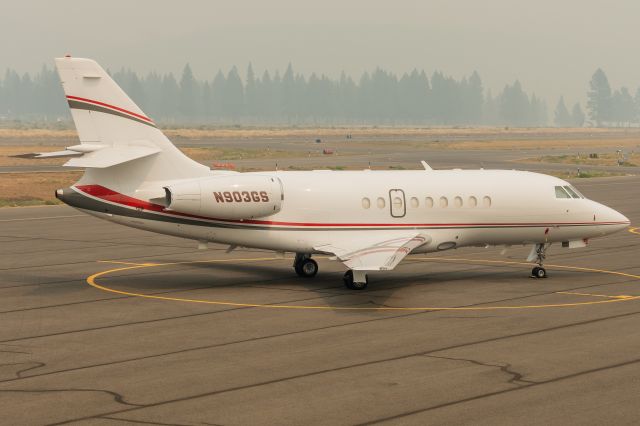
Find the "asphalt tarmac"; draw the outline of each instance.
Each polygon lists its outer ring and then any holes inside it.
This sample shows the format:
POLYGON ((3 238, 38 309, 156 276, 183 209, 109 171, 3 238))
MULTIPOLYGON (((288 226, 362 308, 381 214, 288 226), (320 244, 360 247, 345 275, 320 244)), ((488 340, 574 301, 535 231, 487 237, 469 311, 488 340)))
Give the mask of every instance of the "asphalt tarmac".
MULTIPOLYGON (((501 255, 502 248, 452 250, 436 255, 411 256, 394 271, 372 275, 368 290, 356 293, 342 287, 343 265, 319 257, 320 273, 313 279, 298 279, 291 267, 291 260, 270 252, 239 249, 226 254, 227 247, 212 245, 208 251, 197 250, 195 242, 135 230, 98 220, 64 206, 0 209, 0 407, 1 424, 174 424, 178 425, 335 424, 637 424, 640 420, 640 290, 640 233, 626 231, 594 241, 585 249, 550 248, 547 262, 548 280, 529 279, 530 266, 523 263, 529 248, 515 247, 501 255)), ((574 184, 586 195, 620 211, 640 225, 640 177, 581 179, 574 184)))
MULTIPOLYGON (((247 139, 236 139, 214 138, 196 139, 174 138, 173 142, 179 147, 202 147, 233 150, 241 149, 282 151, 292 154, 283 158, 251 158, 219 161, 232 163, 240 170, 271 170, 325 169, 329 167, 389 169, 421 169, 420 161, 425 160, 434 168, 475 168, 514 169, 546 172, 550 173, 559 172, 596 171, 619 174, 639 174, 639 168, 631 166, 581 165, 554 163, 543 163, 531 160, 542 156, 583 155, 593 152, 600 153, 614 153, 619 149, 626 154, 640 151, 640 144, 629 145, 627 139, 621 140, 619 147, 614 144, 615 139, 627 135, 618 132, 607 135, 580 133, 579 139, 585 143, 581 146, 563 145, 563 139, 570 138, 572 134, 561 131, 547 135, 541 135, 532 130, 532 134, 512 135, 489 134, 481 135, 408 135, 400 138, 393 136, 362 136, 349 140, 337 136, 323 137, 320 143, 315 143, 313 138, 289 137, 274 139, 263 137, 247 139), (554 140, 553 147, 529 149, 514 145, 507 148, 496 149, 487 144, 487 149, 464 150, 438 146, 437 142, 452 143, 470 141, 486 141, 504 142, 505 138, 511 142, 520 138, 527 140, 554 140), (601 138, 610 140, 608 147, 591 147, 588 143, 601 138), (324 148, 335 152, 330 155, 318 155, 324 148)), ((0 166, 0 173, 22 173, 71 171, 79 169, 33 163, 0 166)), ((0 138, 0 147, 7 145, 24 145, 24 153, 37 152, 38 148, 34 141, 0 138)), ((78 144, 76 139, 46 141, 46 143, 61 146, 78 144)), ((204 161, 210 167, 214 161, 204 161)), ((636 133, 636 128, 628 131, 636 133)))

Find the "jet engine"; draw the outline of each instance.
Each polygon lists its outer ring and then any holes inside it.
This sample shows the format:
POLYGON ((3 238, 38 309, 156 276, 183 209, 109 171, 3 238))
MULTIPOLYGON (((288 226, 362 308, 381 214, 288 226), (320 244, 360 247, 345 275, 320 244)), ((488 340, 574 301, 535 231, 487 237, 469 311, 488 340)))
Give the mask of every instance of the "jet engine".
POLYGON ((276 177, 264 175, 233 174, 217 177, 209 177, 175 183, 164 187, 165 191, 165 202, 167 209, 182 213, 221 219, 243 220, 264 217, 278 213, 281 209, 284 198, 281 181, 276 177))

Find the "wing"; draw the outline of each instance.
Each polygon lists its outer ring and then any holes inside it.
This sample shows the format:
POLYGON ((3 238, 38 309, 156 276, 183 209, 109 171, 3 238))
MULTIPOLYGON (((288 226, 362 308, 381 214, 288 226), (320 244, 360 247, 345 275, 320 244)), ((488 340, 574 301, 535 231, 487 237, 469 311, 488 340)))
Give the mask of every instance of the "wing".
POLYGON ((407 232, 403 233, 393 232, 388 232, 381 234, 374 233, 375 238, 360 239, 351 235, 343 237, 331 244, 327 244, 314 247, 318 251, 335 255, 337 259, 344 263, 347 267, 353 270, 390 270, 395 268, 400 261, 416 248, 430 242, 431 238, 425 234, 417 232, 407 232))

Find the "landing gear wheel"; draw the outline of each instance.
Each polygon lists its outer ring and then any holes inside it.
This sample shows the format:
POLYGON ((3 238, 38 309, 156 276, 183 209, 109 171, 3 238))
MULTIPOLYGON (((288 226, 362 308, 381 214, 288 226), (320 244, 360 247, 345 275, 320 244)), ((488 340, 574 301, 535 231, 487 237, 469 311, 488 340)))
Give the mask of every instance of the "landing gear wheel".
POLYGON ((535 257, 538 266, 534 267, 531 272, 531 277, 539 279, 548 277, 546 271, 542 265, 546 257, 546 250, 550 247, 551 243, 538 243, 533 247, 532 251, 528 260, 533 260, 535 257))
POLYGON ((349 270, 345 272, 343 279, 345 285, 348 289, 355 290, 363 290, 367 287, 368 283, 368 277, 369 276, 365 275, 365 282, 354 282, 353 270, 349 270))
POLYGON ((532 277, 537 278, 547 278, 547 274, 545 269, 542 267, 537 266, 532 269, 532 277))
POLYGON ((295 264, 294 268, 296 272, 299 276, 309 278, 313 277, 317 274, 318 270, 318 265, 316 261, 310 258, 305 258, 307 259, 303 259, 295 264))

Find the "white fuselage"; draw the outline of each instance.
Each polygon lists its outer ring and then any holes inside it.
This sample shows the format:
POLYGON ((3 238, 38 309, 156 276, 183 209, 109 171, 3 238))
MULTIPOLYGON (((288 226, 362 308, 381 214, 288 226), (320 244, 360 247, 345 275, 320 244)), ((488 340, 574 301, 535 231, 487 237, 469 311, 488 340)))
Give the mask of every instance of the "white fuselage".
MULTIPOLYGON (((427 252, 465 246, 526 244, 583 240, 612 233, 627 226, 629 222, 623 215, 603 205, 585 198, 557 198, 553 188, 569 183, 550 176, 528 172, 496 170, 352 171, 322 171, 282 171, 253 173, 277 177, 281 181, 284 197, 281 210, 273 215, 252 220, 229 221, 212 218, 199 218, 190 223, 177 223, 110 213, 88 212, 117 223, 156 232, 203 241, 211 241, 233 245, 303 253, 315 253, 314 247, 395 230, 422 230, 431 237, 430 241, 412 252, 427 252)), ((145 182, 137 188, 121 187, 115 180, 110 187, 136 199, 149 200, 159 196, 162 187, 171 182, 145 182)), ((78 184, 92 184, 90 172, 78 184)), ((171 215, 171 212, 154 212, 152 217, 171 215)))

